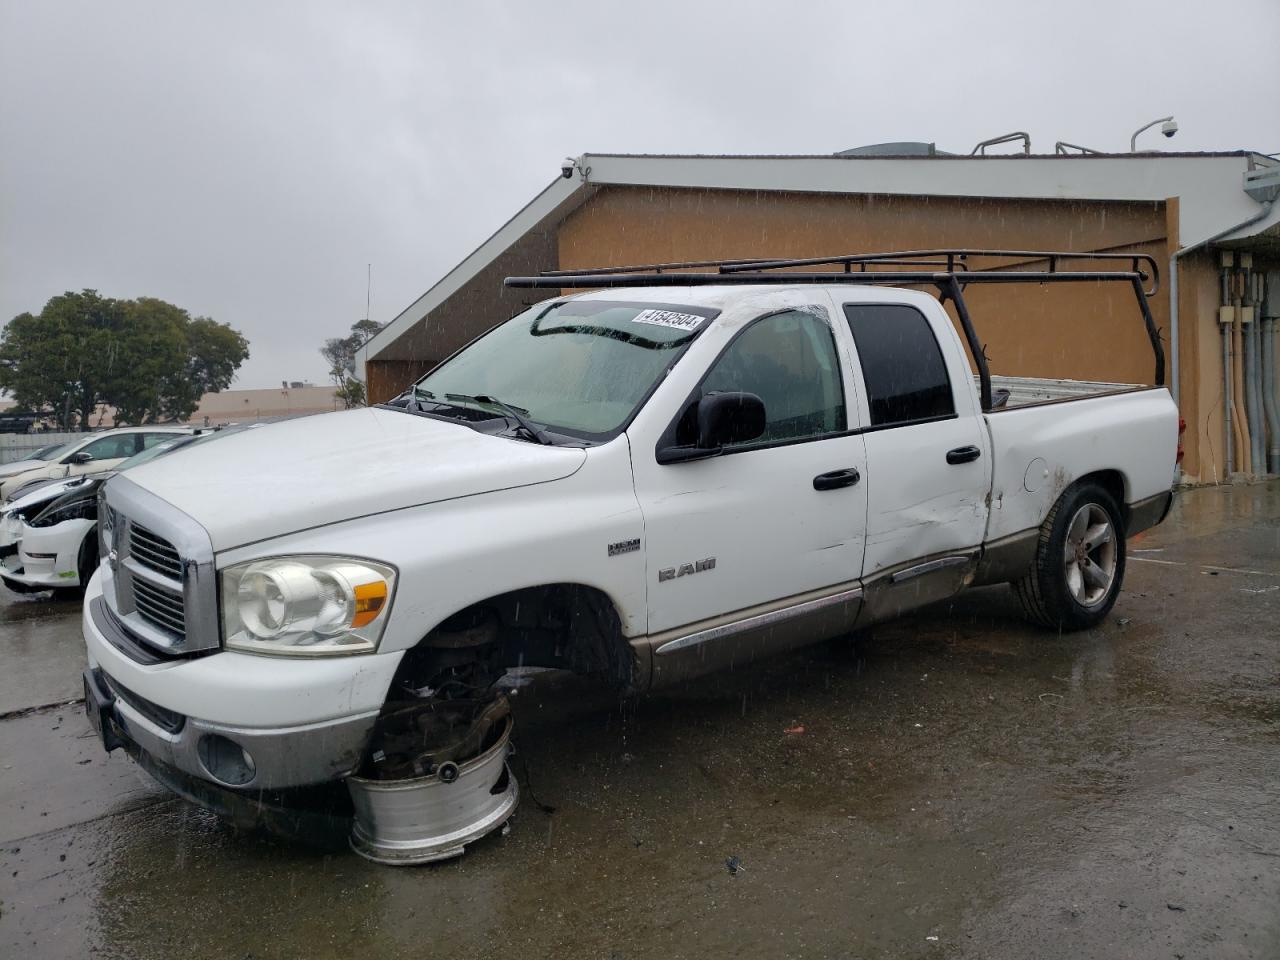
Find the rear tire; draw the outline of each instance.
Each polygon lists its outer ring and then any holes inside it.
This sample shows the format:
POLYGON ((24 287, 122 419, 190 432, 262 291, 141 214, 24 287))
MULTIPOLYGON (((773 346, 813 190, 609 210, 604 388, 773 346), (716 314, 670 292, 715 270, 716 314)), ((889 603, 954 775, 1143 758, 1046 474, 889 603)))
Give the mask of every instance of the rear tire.
POLYGON ((1068 489, 1056 503, 1041 527, 1034 565, 1026 577, 1011 584, 1027 617, 1045 627, 1065 632, 1093 628, 1107 616, 1119 594, 1125 570, 1125 541, 1122 514, 1111 493, 1099 483, 1086 481, 1068 489))

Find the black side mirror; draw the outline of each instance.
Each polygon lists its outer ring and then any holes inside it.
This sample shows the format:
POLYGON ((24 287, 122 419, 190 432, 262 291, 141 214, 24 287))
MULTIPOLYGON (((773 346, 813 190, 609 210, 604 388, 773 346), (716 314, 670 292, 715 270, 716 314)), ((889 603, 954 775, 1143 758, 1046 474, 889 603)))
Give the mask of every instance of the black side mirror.
POLYGON ((79 465, 90 462, 94 459, 92 455, 85 451, 80 451, 73 454, 63 461, 65 463, 79 465))
POLYGON ((760 437, 764 432, 766 424, 766 411, 762 399, 755 394, 744 392, 711 393, 700 400, 697 411, 698 447, 708 450, 717 449, 727 444, 746 442, 760 437))
POLYGON ((760 437, 766 428, 766 412, 763 400, 756 394, 745 392, 722 392, 705 395, 691 409, 687 407, 680 419, 681 423, 678 429, 673 425, 672 432, 681 437, 680 441, 667 440, 668 446, 661 446, 655 451, 657 463, 672 464, 717 456, 726 444, 743 443, 760 437), (690 436, 696 426, 696 441, 690 446, 690 436))

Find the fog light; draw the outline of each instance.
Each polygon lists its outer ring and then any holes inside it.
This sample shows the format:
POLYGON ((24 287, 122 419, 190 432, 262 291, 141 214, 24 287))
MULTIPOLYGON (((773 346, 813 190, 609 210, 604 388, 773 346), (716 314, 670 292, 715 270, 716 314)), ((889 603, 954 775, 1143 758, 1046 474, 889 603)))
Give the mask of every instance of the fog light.
POLYGON ((207 772, 215 779, 222 783, 232 786, 242 786, 252 780, 256 772, 255 764, 250 754, 234 741, 220 735, 205 735, 199 740, 198 751, 201 762, 207 772))

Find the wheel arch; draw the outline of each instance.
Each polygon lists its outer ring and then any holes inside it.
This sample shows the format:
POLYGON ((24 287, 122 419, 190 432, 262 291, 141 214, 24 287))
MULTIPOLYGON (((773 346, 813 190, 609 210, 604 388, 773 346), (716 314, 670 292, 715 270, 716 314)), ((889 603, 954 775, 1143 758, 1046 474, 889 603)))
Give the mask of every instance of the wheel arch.
POLYGON ((1102 486, 1111 494, 1118 504, 1123 507, 1127 499, 1128 481, 1124 473, 1116 468, 1106 468, 1092 471, 1081 476, 1077 479, 1074 485, 1078 485, 1088 482, 1095 482, 1102 486))
POLYGON ((1083 475, 1076 480, 1068 490, 1088 482, 1096 483, 1108 492, 1114 500, 1120 512, 1120 518, 1127 532, 1129 526, 1130 514, 1128 502, 1130 485, 1127 477, 1121 470, 1113 468, 1092 471, 1083 475))
POLYGON ((463 605, 440 618, 413 646, 407 648, 396 678, 412 673, 416 663, 448 638, 485 618, 496 618, 498 651, 503 666, 550 666, 600 678, 625 689, 635 689, 647 682, 647 670, 623 631, 621 609, 616 600, 600 587, 578 582, 555 581, 511 589, 463 605))

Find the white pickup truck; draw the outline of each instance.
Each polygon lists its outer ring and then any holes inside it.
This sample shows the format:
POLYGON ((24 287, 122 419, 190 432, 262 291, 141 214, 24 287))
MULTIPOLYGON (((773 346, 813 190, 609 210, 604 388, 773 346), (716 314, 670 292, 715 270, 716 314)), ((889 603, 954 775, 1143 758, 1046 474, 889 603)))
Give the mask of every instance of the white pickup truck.
POLYGON ((1152 275, 1141 268, 1066 272, 1067 254, 1037 272, 963 270, 952 253, 929 262, 917 251, 894 258, 837 258, 837 271, 775 273, 776 264, 721 265, 713 274, 646 270, 513 279, 510 286, 553 286, 557 292, 468 344, 389 404, 275 424, 161 458, 105 484, 100 567, 84 597, 87 708, 109 749, 122 744, 162 780, 253 793, 342 780, 382 756, 377 720, 405 702, 480 704, 511 665, 589 672, 638 693, 857 629, 979 584, 1011 582, 1031 619, 1056 632, 1089 628, 1107 616, 1123 583, 1126 538, 1161 521, 1169 509, 1180 423, 1164 387, 991 378, 963 302, 963 287, 975 282, 1117 281, 1132 285, 1153 340, 1159 385, 1164 361, 1140 284, 1152 275), (932 294, 892 284, 935 286, 955 305, 956 321, 932 294))

